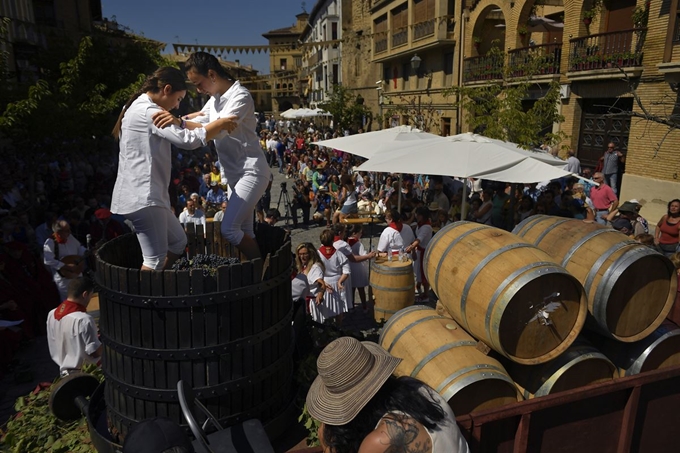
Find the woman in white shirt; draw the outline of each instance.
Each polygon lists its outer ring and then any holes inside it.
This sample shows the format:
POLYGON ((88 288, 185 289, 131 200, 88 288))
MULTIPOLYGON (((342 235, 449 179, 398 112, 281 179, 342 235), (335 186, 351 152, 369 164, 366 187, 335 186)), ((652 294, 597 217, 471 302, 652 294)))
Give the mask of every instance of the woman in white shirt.
POLYGON ((233 130, 237 125, 232 117, 224 118, 194 130, 183 129, 183 121, 175 117, 156 126, 153 120, 163 113, 177 108, 186 94, 185 76, 177 68, 165 67, 157 70, 147 78, 141 89, 129 99, 119 117, 113 132, 114 137, 119 140, 119 160, 117 177, 112 196, 111 212, 123 215, 132 222, 141 246, 143 257, 142 270, 161 270, 169 268, 178 256, 182 254, 186 245, 186 235, 176 216, 172 212, 168 190, 171 171, 171 144, 183 149, 193 149, 203 145, 223 130, 233 130))
MULTIPOLYGON (((228 200, 228 207, 221 225, 221 230, 223 237, 236 246, 250 260, 261 256, 255 237, 253 226, 253 212, 258 201, 265 192, 269 182, 271 172, 265 155, 260 146, 256 132, 257 118, 254 113, 254 103, 249 91, 231 78, 217 58, 207 52, 194 52, 187 60, 185 64, 188 79, 195 85, 199 92, 213 96, 202 109, 203 116, 196 117, 196 121, 209 121, 230 116, 238 117, 239 128, 231 134, 222 134, 214 139, 221 167, 231 189, 228 200)), ((198 123, 189 123, 188 128, 197 127, 198 123)))

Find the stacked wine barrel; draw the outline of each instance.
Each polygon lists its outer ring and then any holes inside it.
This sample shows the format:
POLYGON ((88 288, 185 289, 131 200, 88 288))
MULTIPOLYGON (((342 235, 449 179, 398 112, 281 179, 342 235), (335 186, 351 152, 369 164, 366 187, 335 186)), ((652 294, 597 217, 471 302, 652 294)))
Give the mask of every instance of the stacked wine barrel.
POLYGON ((393 315, 384 327, 380 341, 383 347, 403 360, 395 373, 415 377, 427 383, 447 399, 457 415, 502 405, 525 398, 533 398, 680 363, 680 328, 664 321, 674 302, 677 289, 676 270, 666 257, 612 229, 583 221, 546 216, 533 216, 524 221, 511 233, 493 227, 467 222, 456 222, 445 227, 431 240, 424 257, 425 276, 439 299, 439 310, 418 306, 406 308, 393 315))

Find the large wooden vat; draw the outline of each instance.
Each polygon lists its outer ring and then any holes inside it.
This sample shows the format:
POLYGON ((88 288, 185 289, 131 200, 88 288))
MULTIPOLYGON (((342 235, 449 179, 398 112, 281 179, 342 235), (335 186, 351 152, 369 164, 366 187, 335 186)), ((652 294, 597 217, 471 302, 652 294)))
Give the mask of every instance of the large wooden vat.
POLYGON ((605 355, 583 339, 579 338, 562 354, 552 361, 536 366, 532 366, 513 364, 508 364, 508 370, 525 399, 537 397, 578 388, 597 383, 609 381, 619 376, 618 370, 605 355))
POLYGON ((623 342, 639 341, 653 332, 665 319, 676 297, 677 283, 675 268, 669 259, 648 247, 634 241, 618 231, 593 223, 550 216, 532 216, 518 225, 513 232, 544 251, 563 266, 583 284, 588 297, 588 308, 601 332, 623 342))
POLYGON ((184 423, 177 397, 176 384, 181 379, 194 389, 195 394, 222 423, 228 426, 250 418, 259 418, 264 424, 279 418, 292 404, 293 347, 291 323, 292 313, 290 278, 291 255, 289 242, 279 245, 278 251, 269 256, 264 274, 262 259, 218 268, 216 275, 204 275, 200 272, 180 271, 140 271, 141 251, 135 235, 125 235, 104 245, 97 254, 97 279, 100 286, 100 330, 104 351, 102 365, 106 378, 105 398, 109 423, 115 433, 123 437, 134 422, 156 416, 166 416, 180 424, 184 423))
POLYGON ((650 335, 636 343, 622 343, 611 339, 607 339, 596 345, 618 368, 622 376, 629 376, 648 371, 680 365, 680 328, 671 322, 665 322, 650 335))
POLYGON ((587 312, 584 291, 579 282, 544 252, 503 230, 470 222, 457 222, 447 226, 433 237, 425 253, 425 272, 430 285, 454 319, 471 334, 501 354, 516 362, 529 365, 546 362, 558 356, 574 341, 584 324, 587 312))
POLYGON ((396 312, 406 307, 413 305, 415 298, 415 286, 413 268, 413 263, 409 258, 405 261, 399 261, 396 256, 391 262, 385 259, 371 261, 370 285, 375 298, 374 315, 377 322, 388 320, 396 312))
POLYGON ((424 382, 434 389, 448 401, 455 414, 460 415, 478 410, 496 407, 518 401, 518 393, 512 380, 499 362, 476 349, 477 342, 451 319, 437 314, 434 309, 424 306, 412 306, 399 311, 385 325, 380 338, 380 344, 393 355, 403 359, 394 373, 416 378, 424 382))

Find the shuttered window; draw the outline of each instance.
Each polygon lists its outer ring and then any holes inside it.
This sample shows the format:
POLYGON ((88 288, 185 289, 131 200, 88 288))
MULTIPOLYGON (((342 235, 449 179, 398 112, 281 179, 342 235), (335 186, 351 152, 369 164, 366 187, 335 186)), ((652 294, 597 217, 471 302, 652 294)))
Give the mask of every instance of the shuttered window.
POLYGON ((399 7, 392 10, 392 32, 394 33, 404 30, 408 25, 408 5, 404 4, 399 7))
POLYGON ((414 12, 413 16, 414 20, 414 24, 421 23, 435 18, 435 0, 414 0, 414 12))

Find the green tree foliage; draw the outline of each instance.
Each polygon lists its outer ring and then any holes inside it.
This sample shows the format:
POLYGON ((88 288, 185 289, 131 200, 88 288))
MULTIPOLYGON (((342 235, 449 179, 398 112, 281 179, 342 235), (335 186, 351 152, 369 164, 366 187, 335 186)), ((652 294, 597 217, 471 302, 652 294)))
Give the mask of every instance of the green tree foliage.
POLYGON ((41 52, 36 63, 40 70, 40 78, 28 86, 17 86, 14 95, 0 101, 0 130, 19 144, 28 142, 34 147, 54 148, 54 143, 70 142, 94 136, 99 137, 109 134, 124 103, 143 81, 146 75, 160 66, 173 64, 161 56, 156 43, 127 36, 113 36, 97 31, 94 35, 83 37, 77 47, 67 41, 53 42, 48 52, 41 52))
POLYGON ((373 116, 369 108, 364 105, 361 98, 348 88, 340 85, 335 85, 332 91, 327 92, 327 101, 318 106, 333 115, 334 126, 337 131, 351 130, 355 131, 362 127, 365 118, 370 130, 370 123, 372 122, 373 116))
POLYGON ((465 120, 470 130, 481 133, 486 136, 516 143, 526 148, 536 147, 542 144, 553 146, 567 138, 565 132, 552 132, 553 123, 564 123, 564 117, 559 114, 560 84, 554 80, 540 84, 541 96, 529 107, 532 88, 538 88, 537 75, 550 72, 556 62, 556 55, 546 54, 544 48, 538 47, 534 51, 529 51, 522 62, 514 61, 512 67, 504 66, 505 56, 501 50, 494 46, 486 56, 487 65, 478 70, 487 72, 480 74, 480 78, 488 77, 489 83, 482 86, 469 86, 453 87, 445 91, 444 95, 455 99, 455 105, 462 107, 465 120))

